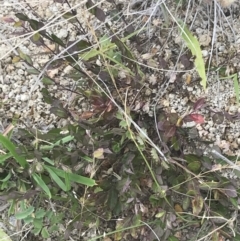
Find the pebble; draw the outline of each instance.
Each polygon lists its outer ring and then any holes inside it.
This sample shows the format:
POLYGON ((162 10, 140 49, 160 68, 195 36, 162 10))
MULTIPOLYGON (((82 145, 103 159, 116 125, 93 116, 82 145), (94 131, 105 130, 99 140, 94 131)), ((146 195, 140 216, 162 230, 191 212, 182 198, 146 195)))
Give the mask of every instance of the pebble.
POLYGON ((29 98, 30 97, 26 94, 22 94, 21 97, 21 101, 23 101, 23 102, 28 100, 29 98))
POLYGON ((20 75, 24 75, 24 70, 20 69, 16 72, 20 75))
POLYGON ((21 92, 25 92, 29 89, 28 88, 27 86, 23 86, 21 89, 21 92))
POLYGON ((223 52, 225 50, 225 46, 221 46, 218 48, 219 52, 223 52))
POLYGON ((208 55, 208 51, 206 50, 202 50, 202 53, 203 57, 207 57, 208 55))

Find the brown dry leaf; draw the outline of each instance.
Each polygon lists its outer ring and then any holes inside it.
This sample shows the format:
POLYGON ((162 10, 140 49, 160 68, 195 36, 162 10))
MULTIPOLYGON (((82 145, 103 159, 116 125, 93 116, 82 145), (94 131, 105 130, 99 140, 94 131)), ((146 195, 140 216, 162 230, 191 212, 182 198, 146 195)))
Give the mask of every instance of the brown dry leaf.
POLYGON ((192 78, 192 76, 188 74, 186 77, 186 83, 188 86, 191 82, 192 78))
POLYGON ((13 64, 18 62, 22 59, 18 56, 14 56, 12 60, 12 62, 13 64))
POLYGON ((183 209, 181 205, 179 204, 175 204, 174 207, 175 212, 179 213, 183 212, 183 209))
POLYGON ((6 127, 2 134, 3 136, 7 136, 7 135, 14 127, 14 125, 13 124, 9 124, 7 127, 7 129, 6 127))
POLYGON ((104 237, 104 241, 112 241, 112 239, 108 237, 104 237))
POLYGON ((147 22, 149 21, 149 16, 145 15, 142 20, 142 21, 146 23, 147 22))
POLYGON ((203 200, 202 196, 198 195, 192 200, 192 204, 193 214, 197 216, 202 211, 203 205, 204 200, 203 200))
POLYGON ((144 54, 141 56, 143 60, 148 60, 150 59, 155 55, 151 53, 147 53, 145 54, 144 54))
POLYGON ((80 119, 86 120, 90 118, 94 115, 94 112, 90 111, 86 111, 84 112, 80 115, 80 119))
POLYGON ((151 53, 155 55, 158 51, 158 49, 154 47, 151 49, 151 53))

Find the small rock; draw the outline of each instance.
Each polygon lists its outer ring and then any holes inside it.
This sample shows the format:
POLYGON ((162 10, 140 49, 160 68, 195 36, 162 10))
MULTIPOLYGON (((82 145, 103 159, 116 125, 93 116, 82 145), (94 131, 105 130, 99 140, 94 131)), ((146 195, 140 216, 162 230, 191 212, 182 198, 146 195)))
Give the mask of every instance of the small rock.
POLYGON ((28 86, 23 86, 21 89, 22 92, 26 92, 28 88, 26 87, 28 86))
POLYGON ((202 53, 203 57, 207 57, 208 55, 208 51, 206 50, 202 50, 202 53))
POLYGON ((218 48, 219 52, 223 52, 225 50, 225 46, 221 46, 218 48))
POLYGON ((24 75, 24 70, 20 69, 17 71, 18 75, 24 75))
POLYGON ((23 102, 28 100, 29 98, 30 97, 26 94, 22 94, 24 95, 21 95, 20 100, 23 102))
POLYGON ((68 31, 66 29, 62 29, 58 32, 57 36, 58 34, 58 38, 63 39, 61 38, 66 38, 68 34, 68 31))

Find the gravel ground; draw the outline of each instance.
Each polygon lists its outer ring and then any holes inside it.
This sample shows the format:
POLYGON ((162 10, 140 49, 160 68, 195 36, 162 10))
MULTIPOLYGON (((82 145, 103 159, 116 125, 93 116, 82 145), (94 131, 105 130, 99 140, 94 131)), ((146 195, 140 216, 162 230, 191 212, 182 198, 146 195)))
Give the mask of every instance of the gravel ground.
MULTIPOLYGON (((201 113, 205 116, 205 125, 197 125, 199 136, 206 140, 211 140, 219 147, 222 153, 232 155, 240 155, 240 120, 235 120, 231 122, 225 118, 220 124, 216 122, 210 109, 216 112, 225 111, 231 114, 240 113, 240 109, 236 101, 233 79, 221 79, 217 72, 210 71, 208 75, 208 86, 205 93, 197 80, 197 72, 193 69, 187 70, 186 64, 181 58, 177 65, 175 60, 179 57, 179 52, 184 53, 182 49, 183 43, 179 35, 178 29, 170 29, 162 27, 163 20, 153 15, 151 22, 148 26, 149 32, 141 38, 149 38, 153 37, 151 42, 145 45, 140 52, 136 52, 139 62, 147 65, 145 88, 141 94, 144 99, 136 99, 134 109, 153 116, 153 106, 166 108, 171 112, 176 112, 182 115, 187 111, 188 103, 203 97, 207 99, 208 109, 204 109, 201 113), (186 71, 179 80, 173 71, 186 71), (150 52, 152 57, 147 57, 150 52)), ((54 18, 68 9, 68 5, 57 3, 51 0, 34 2, 29 1, 28 7, 23 1, 2 0, 0 16, 0 95, 2 101, 0 107, 1 123, 1 132, 5 129, 11 120, 17 116, 28 125, 43 130, 49 129, 55 125, 64 125, 53 115, 49 113, 50 106, 43 102, 43 97, 40 91, 42 86, 38 79, 38 76, 29 74, 27 65, 21 62, 13 63, 12 59, 16 51, 13 47, 18 47, 33 58, 34 66, 37 68, 51 59, 44 49, 38 48, 29 41, 19 36, 21 30, 16 30, 11 23, 6 23, 6 18, 10 17, 17 20, 14 14, 22 11, 33 17, 32 10, 36 11, 41 19, 54 22, 54 18)), ((212 62, 218 64, 223 62, 234 52, 235 56, 228 60, 226 66, 229 70, 234 69, 239 75, 240 71, 240 31, 240 5, 238 1, 228 10, 217 9, 217 16, 214 21, 213 10, 205 4, 193 6, 188 13, 186 9, 179 11, 178 16, 182 18, 188 14, 187 22, 199 40, 202 48, 202 53, 206 60, 212 55, 212 62)), ((57 25, 50 26, 48 31, 53 31, 59 38, 64 39, 70 32, 70 40, 76 39, 77 34, 70 23, 63 21, 57 25)), ((60 71, 53 68, 50 73, 61 85, 72 87, 74 83, 64 78, 64 74, 70 71, 70 67, 65 67, 60 71)), ((60 93, 56 91, 56 97, 68 104, 71 97, 68 92, 63 91, 60 93)), ((125 14, 133 18, 138 15, 133 15, 133 5, 130 5, 125 14)), ((84 100, 80 104, 79 113, 88 108, 84 100)), ((149 16, 149 6, 142 16, 140 21, 144 21, 144 16, 149 16)), ((69 1, 72 6, 76 5, 79 1, 69 1)), ((48 47, 53 47, 50 42, 48 47)), ((82 14, 79 8, 78 13, 82 14)), ((95 28, 98 23, 94 23, 95 28)))

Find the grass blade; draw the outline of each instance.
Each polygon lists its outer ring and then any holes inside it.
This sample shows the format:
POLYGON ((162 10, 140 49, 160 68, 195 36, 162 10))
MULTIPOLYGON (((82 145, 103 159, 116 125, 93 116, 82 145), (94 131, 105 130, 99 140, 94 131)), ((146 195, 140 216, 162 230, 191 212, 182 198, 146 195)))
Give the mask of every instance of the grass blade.
MULTIPOLYGON (((75 174, 71 173, 68 173, 69 179, 72 182, 74 182, 88 186, 92 186, 96 185, 96 184, 95 180, 75 174)), ((65 178, 66 172, 62 170, 49 166, 46 166, 51 169, 60 177, 65 178)))
POLYGON ((48 187, 45 183, 40 176, 35 173, 32 175, 34 179, 37 183, 44 191, 49 197, 50 199, 51 197, 51 193, 48 187))
POLYGON ((66 192, 67 191, 67 187, 66 186, 56 173, 50 168, 46 166, 44 166, 44 167, 50 175, 51 177, 55 182, 62 190, 66 192))
POLYGON ((25 168, 28 164, 26 160, 22 157, 17 154, 15 145, 7 138, 1 134, 0 135, 0 142, 4 147, 5 148, 9 151, 14 158, 21 166, 21 167, 25 168))
POLYGON ((187 46, 191 51, 192 55, 196 57, 194 63, 196 69, 198 73, 202 80, 201 81, 201 85, 203 86, 204 90, 206 89, 207 81, 205 68, 205 64, 203 59, 201 50, 200 45, 196 37, 195 38, 186 26, 182 21, 179 21, 179 23, 181 27, 179 27, 181 32, 182 37, 185 42, 187 46))

